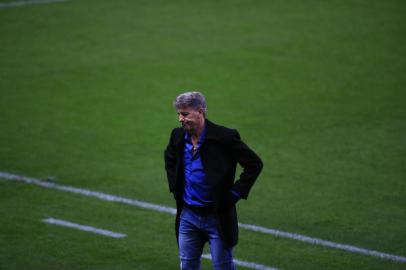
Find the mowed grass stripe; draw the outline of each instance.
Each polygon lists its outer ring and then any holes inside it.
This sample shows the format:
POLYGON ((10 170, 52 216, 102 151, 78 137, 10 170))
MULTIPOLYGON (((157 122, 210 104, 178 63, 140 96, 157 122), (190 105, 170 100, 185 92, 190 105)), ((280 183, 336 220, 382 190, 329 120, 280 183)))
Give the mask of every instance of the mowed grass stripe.
POLYGON ((31 0, 29 1, 16 1, 12 2, 0 3, 0 8, 9 8, 22 6, 31 5, 46 4, 53 3, 57 3, 66 2, 70 0, 31 0))
MULTIPOLYGON (((89 232, 106 236, 116 238, 123 238, 127 236, 126 234, 118 233, 103 229, 92 227, 93 226, 79 224, 64 220, 53 218, 52 217, 41 220, 45 223, 79 230, 89 232)), ((239 266, 245 267, 257 270, 278 270, 277 268, 271 267, 265 265, 259 264, 252 262, 243 261, 238 259, 234 259, 234 263, 239 266)), ((209 254, 203 254, 201 258, 212 260, 211 255, 209 254)))
MULTIPOLYGON (((79 224, 64 220, 54 218, 50 217, 42 220, 43 222, 51 225, 55 225, 70 228, 102 235, 114 238, 123 238, 128 236, 125 234, 119 233, 108 230, 92 227, 93 226, 79 224)), ((278 268, 270 267, 265 265, 259 264, 252 262, 243 261, 238 259, 234 259, 234 263, 239 266, 245 267, 257 270, 278 270, 278 268)), ((204 254, 201 256, 205 259, 212 260, 212 259, 210 254, 204 254)))
MULTIPOLYGON (((28 184, 32 184, 46 188, 59 190, 96 198, 107 201, 118 202, 138 207, 172 214, 176 214, 176 209, 169 207, 160 205, 122 197, 105 193, 67 186, 56 184, 52 182, 48 182, 33 178, 12 174, 5 172, 0 172, 0 177, 7 180, 23 182, 28 184)), ((320 239, 298 234, 286 232, 255 225, 239 223, 239 227, 248 230, 273 235, 279 237, 287 238, 315 245, 319 245, 331 248, 343 250, 349 252, 361 254, 404 263, 406 262, 406 257, 367 249, 345 244, 337 243, 320 239)))

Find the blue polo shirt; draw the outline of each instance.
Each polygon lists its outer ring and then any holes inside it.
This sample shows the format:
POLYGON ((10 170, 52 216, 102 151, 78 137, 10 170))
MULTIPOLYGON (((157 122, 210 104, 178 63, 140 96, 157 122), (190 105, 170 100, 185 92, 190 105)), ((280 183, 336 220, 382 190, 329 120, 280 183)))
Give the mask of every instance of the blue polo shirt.
POLYGON ((206 176, 201 158, 200 152, 200 148, 204 141, 206 133, 206 129, 205 127, 200 136, 197 145, 197 149, 193 154, 193 145, 191 140, 191 136, 186 132, 185 134, 184 161, 184 172, 185 184, 183 198, 184 202, 190 205, 199 206, 208 206, 213 204, 212 194, 207 181, 206 176))

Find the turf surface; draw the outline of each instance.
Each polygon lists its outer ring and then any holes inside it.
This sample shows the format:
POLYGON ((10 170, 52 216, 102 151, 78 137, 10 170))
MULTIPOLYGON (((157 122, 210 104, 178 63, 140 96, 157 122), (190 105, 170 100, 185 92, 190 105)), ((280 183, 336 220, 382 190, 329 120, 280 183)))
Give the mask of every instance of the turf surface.
MULTIPOLYGON (((406 256, 406 94, 404 90, 406 83, 406 4, 402 1, 75 1, 0 9, 0 170, 40 178, 54 177, 58 183, 97 190, 156 203, 173 206, 163 170, 163 152, 171 129, 178 125, 172 103, 175 96, 184 90, 199 89, 207 96, 209 119, 239 130, 243 138, 264 159, 265 167, 248 200, 238 203, 240 221, 394 254, 406 256)), ((0 269, 177 269, 176 244, 173 233, 172 216, 0 180, 0 269), (129 238, 117 240, 44 224, 40 220, 48 216, 127 233, 129 238)), ((405 264, 329 249, 241 230, 241 240, 235 251, 237 258, 284 269, 405 269, 405 264)))

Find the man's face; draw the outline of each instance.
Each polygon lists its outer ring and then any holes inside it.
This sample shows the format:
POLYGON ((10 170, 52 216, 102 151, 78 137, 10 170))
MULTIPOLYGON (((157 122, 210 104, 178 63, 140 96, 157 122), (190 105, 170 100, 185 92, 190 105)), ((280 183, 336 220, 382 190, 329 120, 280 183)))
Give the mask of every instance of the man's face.
POLYGON ((183 107, 185 108, 181 108, 177 109, 178 119, 185 131, 192 133, 196 132, 201 126, 203 123, 204 116, 203 113, 203 109, 195 110, 193 108, 187 107, 183 107))

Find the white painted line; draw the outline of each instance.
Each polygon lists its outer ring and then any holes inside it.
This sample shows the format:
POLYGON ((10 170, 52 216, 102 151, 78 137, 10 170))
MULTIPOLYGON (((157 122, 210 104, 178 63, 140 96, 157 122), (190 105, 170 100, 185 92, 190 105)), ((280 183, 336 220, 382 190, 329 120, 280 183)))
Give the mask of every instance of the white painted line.
POLYGON ((77 229, 83 231, 94 233, 98 234, 115 238, 123 238, 127 236, 126 234, 118 233, 103 229, 92 227, 91 226, 78 224, 67 221, 52 218, 48 218, 43 220, 44 223, 55 225, 77 229))
POLYGON ((0 172, 0 178, 28 183, 28 184, 32 184, 46 188, 59 190, 67 192, 74 193, 90 197, 94 197, 105 201, 118 202, 129 205, 136 206, 142 208, 153 210, 161 212, 166 212, 172 214, 176 214, 176 209, 169 207, 159 205, 145 202, 133 199, 125 198, 118 196, 108 194, 69 186, 59 185, 52 182, 43 181, 38 179, 27 177, 15 175, 3 172, 0 172))
POLYGON ((0 8, 7 8, 23 6, 28 5, 35 5, 42 4, 55 3, 66 2, 69 0, 29 0, 26 1, 18 1, 10 2, 0 3, 0 8))
MULTIPOLYGON (((122 197, 89 190, 71 187, 57 184, 23 176, 16 175, 5 172, 0 172, 0 178, 8 180, 23 182, 47 188, 59 190, 96 198, 107 201, 118 202, 143 208, 172 214, 176 214, 176 209, 170 207, 154 204, 132 199, 122 197)), ((342 244, 311 237, 293 233, 285 232, 278 230, 255 225, 239 223, 239 227, 248 230, 272 235, 308 243, 346 251, 379 258, 386 259, 399 262, 406 263, 406 257, 367 249, 345 244, 342 244)))
POLYGON ((287 238, 307 243, 315 245, 319 245, 332 248, 365 255, 396 261, 401 262, 406 262, 406 257, 384 253, 376 251, 345 244, 342 244, 320 239, 298 234, 280 231, 275 229, 271 229, 255 225, 245 224, 239 223, 239 227, 249 230, 262 233, 269 234, 279 237, 287 238))
MULTIPOLYGON (((239 260, 234 258, 233 261, 237 266, 240 266, 258 270, 279 270, 276 268, 270 267, 265 265, 239 260)), ((209 254, 203 254, 202 257, 203 258, 211 260, 211 255, 209 254)))

